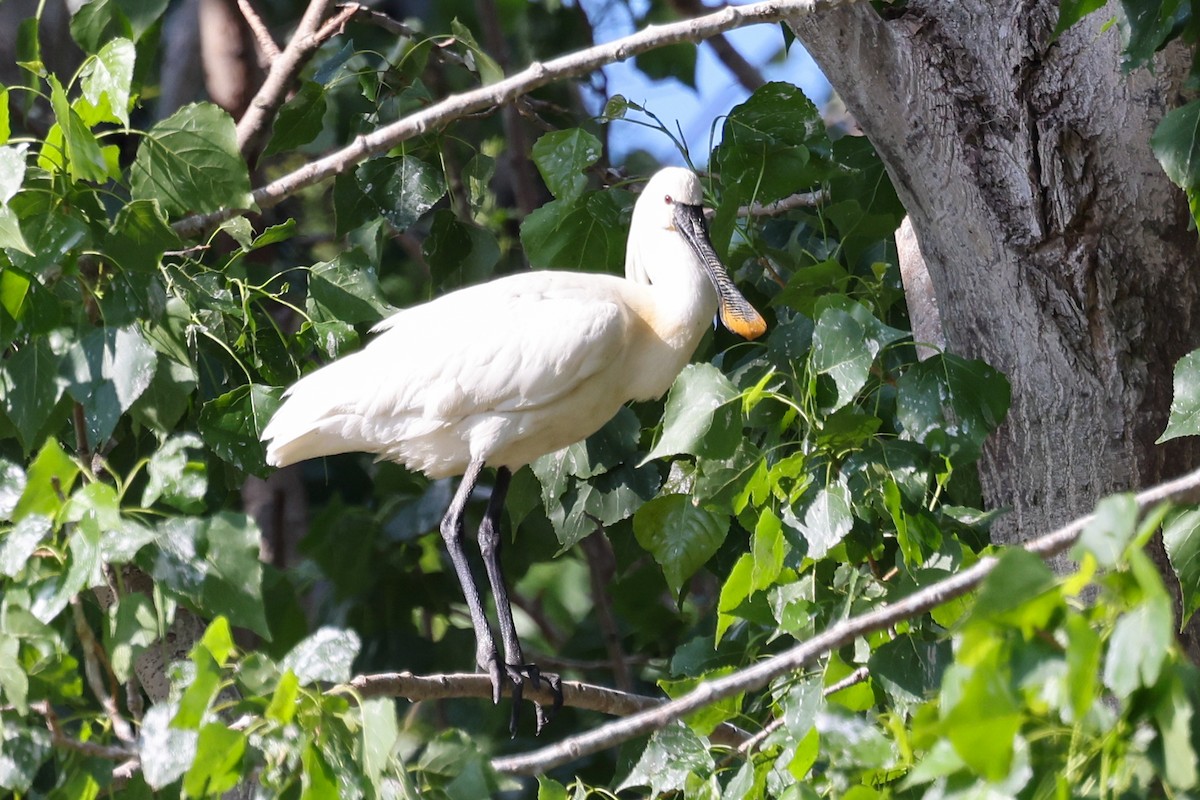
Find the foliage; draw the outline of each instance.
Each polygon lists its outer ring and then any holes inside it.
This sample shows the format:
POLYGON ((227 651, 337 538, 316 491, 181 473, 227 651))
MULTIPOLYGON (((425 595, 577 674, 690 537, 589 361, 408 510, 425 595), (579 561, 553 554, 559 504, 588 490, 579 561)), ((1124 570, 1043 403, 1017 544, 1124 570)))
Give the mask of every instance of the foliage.
MULTIPOLYGON (((499 119, 466 119, 358 166, 279 211, 239 216, 197 241, 183 241, 171 224, 197 212, 250 205, 251 176, 228 114, 208 102, 187 106, 152 124, 140 99, 153 93, 152 63, 166 3, 91 2, 75 13, 70 30, 88 56, 73 77, 47 73, 31 25, 19 31, 25 83, 0 93, 0 788, 22 796, 211 796, 254 781, 268 794, 310 798, 531 795, 536 784, 495 773, 491 756, 532 747, 528 733, 506 742, 507 715, 468 698, 419 705, 363 695, 351 676, 375 670, 469 670, 475 647, 435 531, 450 487, 353 454, 302 467, 313 511, 299 561, 282 567, 260 561, 261 530, 240 502, 254 476, 269 476, 258 437, 288 383, 360 343, 370 326, 398 307, 525 265, 619 271, 634 187, 601 184, 602 135, 636 104, 622 100, 597 121, 568 108, 568 91, 540 92, 548 132, 530 148, 547 202, 523 219, 492 189, 503 147, 499 119), (198 616, 206 627, 165 671, 164 641, 198 616), (42 136, 30 131, 37 108, 51 121, 42 136)), ((558 656, 568 677, 610 683, 604 615, 612 616, 641 693, 676 695, 765 659, 850 617, 886 607, 990 557, 999 563, 980 590, 827 654, 809 670, 720 703, 620 750, 586 758, 536 780, 539 798, 662 794, 727 798, 1178 795, 1196 790, 1196 669, 1179 657, 1170 597, 1141 547, 1160 523, 1190 611, 1199 606, 1196 509, 1158 509, 1142 520, 1128 497, 1104 501, 1073 554, 1075 571, 1056 577, 1032 554, 991 549, 974 470, 986 436, 1005 420, 1009 384, 987 365, 945 352, 919 362, 909 334, 891 235, 904 212, 867 141, 829 136, 814 105, 791 85, 770 83, 726 117, 708 185, 714 242, 750 297, 769 317, 769 335, 751 344, 716 330, 661 403, 624 410, 594 437, 539 460, 514 476, 508 512, 519 543, 504 553, 531 656, 558 656), (712 746, 711 734, 724 722, 767 734, 746 754, 712 746), (823 201, 770 218, 743 209, 812 189, 823 201), (612 556, 603 592, 587 590, 593 551, 612 556)), ((324 45, 277 119, 261 170, 280 173, 451 90, 494 80, 500 69, 474 40, 470 4, 454 3, 427 21, 438 37, 397 41, 363 25, 324 45)), ((507 32, 528 61, 580 43, 569 7, 510 4, 507 32)), ((1196 435, 1196 359, 1181 363, 1176 411, 1165 436, 1196 435)), ((544 735, 558 737, 602 724, 597 717, 565 708, 544 735)), ((638 60, 653 75, 691 64, 659 55, 638 60)))

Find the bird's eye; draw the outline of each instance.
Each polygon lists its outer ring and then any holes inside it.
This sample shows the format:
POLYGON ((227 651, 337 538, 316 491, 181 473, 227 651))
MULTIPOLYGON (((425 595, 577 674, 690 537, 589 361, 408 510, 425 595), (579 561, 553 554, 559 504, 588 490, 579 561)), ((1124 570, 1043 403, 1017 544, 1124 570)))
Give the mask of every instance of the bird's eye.
POLYGON ((670 195, 665 195, 664 200, 667 205, 669 205, 673 204, 674 200, 673 199, 670 195))

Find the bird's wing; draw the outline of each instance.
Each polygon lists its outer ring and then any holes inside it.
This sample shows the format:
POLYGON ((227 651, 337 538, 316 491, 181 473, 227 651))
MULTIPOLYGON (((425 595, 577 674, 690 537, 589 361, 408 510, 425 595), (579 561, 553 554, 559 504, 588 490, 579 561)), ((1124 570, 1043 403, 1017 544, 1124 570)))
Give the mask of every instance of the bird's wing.
POLYGON ((424 417, 451 420, 493 410, 510 411, 546 405, 571 392, 579 383, 608 364, 625 345, 625 332, 630 312, 619 296, 622 282, 609 276, 534 272, 455 292, 431 303, 392 316, 380 336, 363 351, 391 374, 379 387, 374 401, 402 413, 420 410, 424 417))
POLYGON ((382 452, 398 441, 481 414, 518 411, 552 404, 619 356, 626 344, 630 310, 621 297, 625 282, 613 276, 542 272, 513 276, 452 293, 420 306, 399 312, 376 327, 380 334, 361 351, 311 373, 290 389, 286 401, 263 434, 272 441, 267 455, 273 463, 288 463, 317 455, 358 450, 382 452))

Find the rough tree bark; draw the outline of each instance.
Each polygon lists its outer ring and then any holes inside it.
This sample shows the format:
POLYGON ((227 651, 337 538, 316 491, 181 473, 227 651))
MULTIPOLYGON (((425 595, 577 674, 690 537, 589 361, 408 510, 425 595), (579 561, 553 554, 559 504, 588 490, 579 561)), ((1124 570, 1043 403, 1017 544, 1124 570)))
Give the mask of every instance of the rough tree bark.
POLYGON ((1148 144, 1157 121, 1178 101, 1190 58, 1183 48, 1169 47, 1156 59, 1155 69, 1121 73, 1118 31, 1100 29, 1116 10, 1115 3, 1053 40, 1058 3, 1053 0, 914 0, 885 17, 864 3, 791 23, 882 156, 908 211, 933 282, 949 348, 985 360, 1008 375, 1014 391, 1009 419, 987 447, 981 477, 990 506, 1012 508, 995 532, 1004 541, 1021 541, 1088 510, 1105 493, 1151 484, 1197 464, 1200 447, 1194 439, 1155 445, 1168 417, 1174 362, 1200 343, 1200 253, 1182 193, 1168 182, 1148 144))

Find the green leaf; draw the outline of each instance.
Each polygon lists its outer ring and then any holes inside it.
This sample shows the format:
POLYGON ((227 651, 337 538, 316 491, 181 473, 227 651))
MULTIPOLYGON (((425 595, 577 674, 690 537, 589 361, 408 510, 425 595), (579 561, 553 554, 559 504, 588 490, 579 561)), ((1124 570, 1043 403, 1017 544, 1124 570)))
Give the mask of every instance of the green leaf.
POLYGON ((210 722, 200 729, 196 747, 195 758, 184 777, 183 788, 191 797, 218 796, 236 787, 243 779, 241 764, 245 752, 247 741, 244 733, 230 729, 220 722, 210 722))
POLYGON ((117 329, 107 328, 95 330, 71 346, 62 362, 61 371, 67 383, 67 390, 83 409, 89 445, 95 449, 106 443, 121 416, 151 383, 157 364, 157 354, 135 326, 117 329))
POLYGON ((105 638, 105 648, 109 655, 109 661, 118 680, 125 682, 133 673, 134 658, 159 638, 159 620, 151 598, 144 594, 134 592, 120 596, 116 604, 109 609, 109 623, 105 638))
POLYGON ((1121 17, 1124 61, 1123 65, 1127 71, 1148 64, 1163 45, 1177 34, 1177 30, 1188 20, 1189 12, 1188 4, 1178 0, 1120 0, 1124 13, 1121 17))
POLYGON ((547 187, 556 198, 569 200, 579 197, 587 187, 586 169, 598 161, 602 154, 602 143, 593 135, 579 128, 549 132, 541 136, 532 148, 532 157, 547 187))
POLYGON ((1127 698, 1139 688, 1152 686, 1156 683, 1169 653, 1174 636, 1172 611, 1169 598, 1162 595, 1152 595, 1117 621, 1110 639, 1103 672, 1103 682, 1119 698, 1127 698))
POLYGON ((52 747, 49 732, 43 727, 31 725, 26 721, 16 722, 8 715, 2 715, 0 719, 0 768, 0 786, 22 794, 29 790, 43 763, 50 754, 52 747))
POLYGON ((135 200, 125 205, 118 212, 105 241, 104 254, 120 269, 134 272, 157 273, 165 251, 180 249, 183 243, 169 226, 158 203, 151 200, 135 200))
POLYGON ((169 218, 194 212, 205 213, 223 208, 246 209, 253 207, 247 168, 238 151, 234 121, 226 112, 211 103, 199 103, 185 106, 154 126, 141 142, 130 175, 133 199, 157 200, 169 218))
POLYGON ((652 451, 646 456, 645 461, 682 453, 686 453, 716 459, 729 458, 734 452, 742 436, 739 405, 733 402, 739 395, 737 388, 712 364, 688 364, 681 372, 672 386, 666 402, 662 435, 652 451))
POLYGON ((644 504, 634 516, 633 524, 635 535, 640 545, 651 554, 662 568, 668 585, 675 597, 679 596, 685 582, 715 554, 728 533, 728 518, 693 504, 686 495, 672 494, 658 497, 644 504))
POLYGON ((161 703, 153 706, 145 713, 139 735, 138 748, 143 776, 152 789, 161 789, 184 775, 194 760, 197 751, 199 735, 196 731, 172 727, 170 723, 177 710, 175 703, 161 703))
POLYGON ((294 647, 280 662, 280 669, 293 671, 301 685, 306 685, 319 681, 342 683, 349 681, 352 675, 352 665, 360 650, 361 641, 354 631, 323 627, 294 647))
POLYGON ((1067 637, 1066 659, 1067 663, 1067 683, 1070 707, 1074 720, 1082 720, 1097 698, 1096 688, 1100 671, 1101 638, 1084 617, 1077 615, 1072 615, 1067 618, 1065 626, 1067 637))
POLYGON ((609 191, 589 192, 570 200, 555 200, 542 206, 527 216, 521 223, 521 239, 526 255, 532 267, 608 272, 619 270, 624 262, 628 225, 621 192, 609 191))
MULTIPOLYGON (((6 143, 9 139, 11 135, 11 125, 9 115, 9 89, 0 86, 0 145, 6 143)), ((6 197, 0 203, 7 201, 6 197)))
POLYGON ((365 701, 361 704, 363 751, 363 765, 366 775, 378 793, 383 787, 383 775, 392 760, 392 751, 401 733, 397 725, 395 703, 391 698, 373 698, 365 701))
POLYGON ((239 469, 264 477, 272 471, 266 464, 263 446, 260 441, 262 431, 279 406, 282 390, 278 387, 251 384, 241 386, 204 404, 199 415, 198 428, 205 443, 216 455, 239 469))
POLYGON ((1174 369, 1174 393, 1167 426, 1165 430, 1155 443, 1159 444, 1181 436, 1200 434, 1200 349, 1190 353, 1179 360, 1174 369))
POLYGON ((715 634, 714 646, 719 645, 728 629, 739 617, 734 612, 748 599, 755 589, 752 582, 754 559, 750 554, 743 554, 735 564, 728 577, 722 586, 718 601, 717 609, 718 613, 715 634))
POLYGON ((28 469, 26 486, 12 513, 12 521, 19 522, 28 514, 40 514, 54 519, 64 505, 64 498, 70 495, 74 482, 80 471, 78 466, 62 449, 56 439, 48 439, 28 469))
POLYGON ((87 62, 81 84, 83 97, 96 108, 106 101, 113 119, 128 128, 131 91, 135 59, 135 44, 127 38, 116 38, 105 43, 96 56, 87 62))
POLYGON ((26 153, 29 146, 27 142, 18 144, 0 147, 0 205, 7 205, 8 201, 21 189, 24 183, 27 165, 26 160, 26 153))
POLYGON ((1040 557, 1022 548, 1015 547, 1007 550, 1001 555, 996 566, 984 580, 972 611, 972 615, 984 618, 1002 615, 1017 609, 1040 595, 1053 590, 1056 585, 1055 577, 1040 557))
POLYGON ((1004 673, 990 664, 982 664, 964 675, 964 668, 957 664, 949 668, 943 681, 940 701, 943 728, 955 751, 975 772, 990 781, 996 781, 1007 775, 1012 761, 1014 740, 1022 722, 1020 706, 1014 696, 1004 673))
POLYGON ((259 557, 261 535, 252 518, 224 510, 213 517, 167 517, 157 526, 154 550, 140 554, 139 561, 161 585, 209 616, 224 615, 235 625, 248 628, 266 638, 270 638, 263 607, 261 582, 262 569, 259 557))
POLYGON ((446 193, 444 178, 441 170, 414 156, 375 158, 360 165, 354 173, 360 193, 371 203, 378 214, 382 214, 397 231, 405 231, 436 204, 446 193))
POLYGON ((760 591, 771 587, 779 577, 784 567, 785 545, 781 521, 770 508, 764 508, 755 527, 752 540, 753 568, 751 578, 751 583, 755 591, 760 591))
POLYGON ((205 509, 204 498, 207 486, 206 466, 202 460, 189 458, 188 449, 202 451, 203 443, 195 434, 180 434, 171 437, 152 455, 147 465, 147 482, 143 492, 141 503, 144 507, 149 507, 159 500, 185 513, 199 513, 205 509))
POLYGON ((51 171, 66 171, 74 181, 105 182, 110 176, 110 166, 94 135, 75 110, 70 107, 64 89, 53 75, 48 78, 51 87, 51 104, 57 121, 45 140, 39 159, 39 166, 51 171))
POLYGON ((1162 770, 1168 783, 1179 789, 1193 789, 1200 778, 1197 771, 1197 755, 1193 743, 1193 719, 1195 712, 1191 694, 1179 678, 1173 676, 1165 697, 1160 698, 1154 711, 1154 719, 1162 749, 1162 770))
POLYGON ((822 558, 849 533, 853 525, 850 497, 844 478, 839 478, 837 482, 820 489, 807 505, 801 520, 790 507, 784 508, 781 516, 785 524, 802 535, 807 543, 808 551, 805 556, 814 560, 822 558))
POLYGON ((20 643, 18 639, 0 632, 0 691, 0 695, 22 715, 28 714, 27 698, 29 687, 29 680, 24 667, 20 662, 19 655, 20 643))
POLYGON ((868 664, 871 676, 901 708, 909 707, 935 696, 941 682, 943 672, 954 659, 950 641, 944 639, 931 641, 915 635, 901 635, 877 647, 871 654, 868 664))
POLYGON ((650 797, 683 790, 687 777, 693 773, 709 774, 715 767, 715 762, 706 745, 690 728, 681 723, 674 723, 654 733, 631 771, 615 790, 621 792, 630 787, 647 786, 651 788, 650 797))
POLYGON ((1058 36, 1089 14, 1101 8, 1106 4, 1106 0, 1060 0, 1059 9, 1059 17, 1054 32, 1054 37, 1058 36))
POLYGON ((264 714, 267 719, 285 725, 293 719, 297 710, 297 701, 300 683, 295 673, 290 670, 286 670, 280 679, 270 702, 264 714))
MULTIPOLYGON (((38 337, 0 364, 0 403, 15 428, 24 450, 29 451, 53 414, 67 384, 58 374, 63 358, 54 352, 46 339, 38 337)), ((6 270, 5 277, 12 276, 15 270, 6 270)))
POLYGON ((476 225, 460 222, 452 210, 444 209, 435 212, 428 236, 422 244, 422 252, 431 271, 442 279, 442 286, 449 287, 478 283, 490 276, 501 255, 499 246, 494 235, 486 229, 476 225))
POLYGON ((840 408, 851 402, 866 384, 875 355, 867 340, 866 332, 861 324, 845 311, 837 308, 829 308, 821 313, 813 334, 810 355, 812 366, 816 373, 831 376, 837 388, 837 399, 832 410, 840 408))
POLYGON ((674 78, 686 86, 695 87, 696 75, 696 67, 698 48, 689 42, 656 48, 638 55, 634 59, 634 65, 652 80, 659 81, 674 78))
POLYGON ((178 709, 171 722, 171 727, 183 729, 198 730, 217 694, 220 688, 222 673, 220 665, 215 657, 203 643, 198 643, 192 650, 190 657, 193 667, 190 683, 183 692, 180 698, 178 709))
POLYGON ((302 754, 303 771, 302 775, 300 800, 337 800, 341 797, 335 773, 325 757, 321 753, 314 744, 310 743, 305 748, 302 754))
POLYGON ((12 209, 4 205, 0 205, 0 248, 11 250, 30 256, 34 255, 22 232, 18 216, 12 209))
POLYGON ((1192 509, 1171 514, 1164 523, 1162 533, 1163 542, 1173 569, 1178 579, 1183 598, 1183 612, 1181 616, 1182 622, 1188 620, 1200 606, 1200 510, 1192 509))
POLYGON ((464 61, 467 68, 477 73, 484 85, 489 85, 504 79, 504 74, 498 63, 486 52, 477 43, 469 29, 456 18, 451 20, 451 33, 465 46, 464 61))
POLYGON ((309 295, 306 308, 308 314, 316 320, 335 320, 346 323, 376 322, 398 310, 389 304, 383 296, 375 269, 363 251, 355 248, 341 254, 332 261, 317 263, 311 270, 308 282, 309 295))
POLYGON ((0 457, 0 520, 12 520, 14 512, 27 484, 27 478, 24 470, 20 466, 0 457))
POLYGON ((299 89, 281 108, 274 123, 272 137, 264 151, 264 156, 295 149, 311 142, 321 133, 327 108, 326 92, 322 85, 313 81, 303 81, 299 89))
POLYGON ((1123 562, 1125 550, 1136 533, 1139 513, 1136 501, 1132 494, 1125 493, 1104 498, 1097 505, 1093 518, 1089 521, 1072 550, 1072 557, 1080 561, 1084 552, 1091 553, 1103 569, 1112 569, 1123 562))
POLYGON ((713 154, 725 193, 722 203, 747 204, 751 199, 766 203, 781 199, 812 185, 828 173, 829 140, 820 112, 801 90, 789 83, 771 82, 760 88, 745 102, 733 108, 724 123, 720 144, 713 154))
POLYGON ((909 368, 899 380, 896 415, 903 428, 902 437, 922 443, 932 449, 959 452, 966 461, 975 461, 985 438, 1002 423, 1007 413, 1011 398, 1010 386, 1004 376, 982 362, 967 360, 951 354, 938 354, 909 368))
POLYGON ((52 520, 46 516, 35 512, 25 516, 17 523, 0 537, 0 575, 15 577, 27 564, 29 558, 52 531, 52 520))

